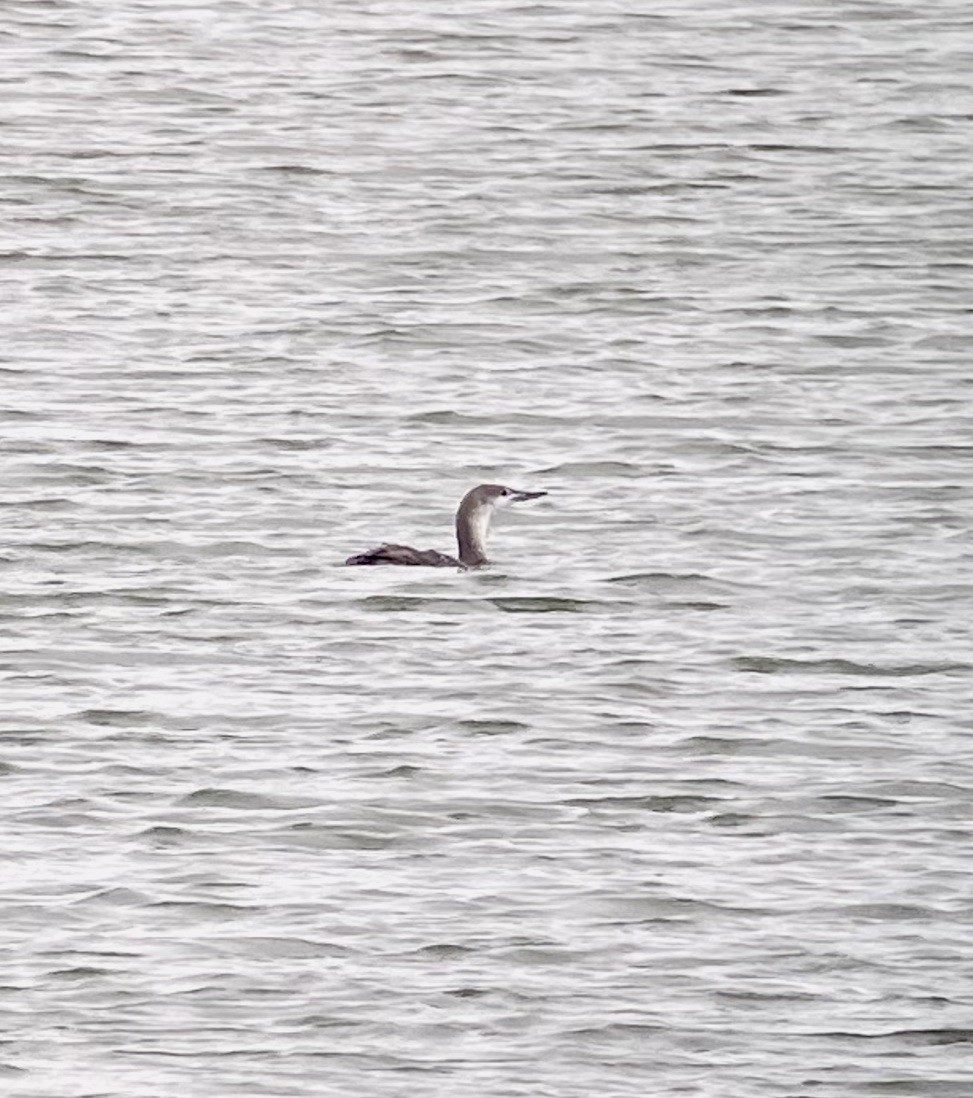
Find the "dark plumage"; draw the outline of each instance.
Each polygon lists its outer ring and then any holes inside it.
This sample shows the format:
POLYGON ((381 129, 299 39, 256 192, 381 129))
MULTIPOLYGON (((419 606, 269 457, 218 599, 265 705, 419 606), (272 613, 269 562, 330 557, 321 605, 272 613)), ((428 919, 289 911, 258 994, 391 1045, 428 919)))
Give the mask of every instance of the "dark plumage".
POLYGON ((345 563, 349 565, 370 565, 383 564, 463 567, 459 560, 434 550, 417 550, 407 546, 386 543, 376 548, 348 558, 345 563))

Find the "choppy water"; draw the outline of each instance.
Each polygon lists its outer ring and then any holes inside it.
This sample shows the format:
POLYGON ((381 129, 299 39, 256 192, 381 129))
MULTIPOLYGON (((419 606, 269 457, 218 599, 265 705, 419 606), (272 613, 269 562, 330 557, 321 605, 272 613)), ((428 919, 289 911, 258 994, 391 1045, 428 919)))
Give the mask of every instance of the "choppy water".
POLYGON ((587 3, 222 0, 208 2, 8 3, 1 17, 0 272, 3 483, 0 1077, 6 1095, 69 1098, 391 1095, 969 1098, 973 1012, 971 922, 970 382, 972 18, 964 2, 587 3), (341 559, 386 538, 451 551, 451 512, 463 490, 484 479, 549 490, 548 499, 497 519, 488 572, 343 569, 341 559))

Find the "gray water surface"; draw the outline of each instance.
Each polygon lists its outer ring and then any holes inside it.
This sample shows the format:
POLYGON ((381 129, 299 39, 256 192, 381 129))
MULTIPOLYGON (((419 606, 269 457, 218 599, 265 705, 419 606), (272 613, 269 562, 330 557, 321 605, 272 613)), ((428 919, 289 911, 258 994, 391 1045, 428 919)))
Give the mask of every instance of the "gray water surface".
POLYGON ((0 1087, 15 1098, 455 1097, 970 1098, 973 1007, 971 935, 971 310, 973 306, 973 15, 960 1, 688 3, 335 0, 105 1, 8 3, 0 19, 0 359, 2 702, 0 709, 0 1087), (342 559, 386 539, 452 552, 452 509, 481 480, 550 492, 495 521, 489 570, 344 569, 342 559))

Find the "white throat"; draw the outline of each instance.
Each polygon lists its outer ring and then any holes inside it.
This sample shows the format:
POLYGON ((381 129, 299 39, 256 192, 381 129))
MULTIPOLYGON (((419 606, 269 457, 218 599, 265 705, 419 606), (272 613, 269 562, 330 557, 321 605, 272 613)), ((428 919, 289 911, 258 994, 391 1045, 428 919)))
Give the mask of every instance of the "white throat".
POLYGON ((483 505, 475 510, 471 516, 470 531, 473 539, 485 553, 486 540, 489 527, 496 505, 483 505))
POLYGON ((457 516, 457 535, 461 560, 466 564, 471 565, 487 562, 486 549, 486 539, 494 508, 493 501, 479 503, 475 506, 467 509, 463 508, 457 516))

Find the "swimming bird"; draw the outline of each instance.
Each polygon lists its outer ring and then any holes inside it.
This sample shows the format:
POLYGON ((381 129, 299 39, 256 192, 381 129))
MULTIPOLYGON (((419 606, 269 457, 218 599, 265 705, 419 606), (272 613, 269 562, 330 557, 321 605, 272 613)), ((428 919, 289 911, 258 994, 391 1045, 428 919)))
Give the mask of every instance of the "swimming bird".
POLYGON ((546 496, 546 491, 528 492, 515 490, 501 485, 483 484, 472 489, 463 497, 456 514, 455 526, 458 545, 458 559, 434 550, 418 550, 405 546, 387 543, 366 552, 349 557, 345 563, 349 565, 376 565, 380 564, 472 568, 490 563, 486 555, 486 537, 490 522, 496 509, 513 503, 546 496))

